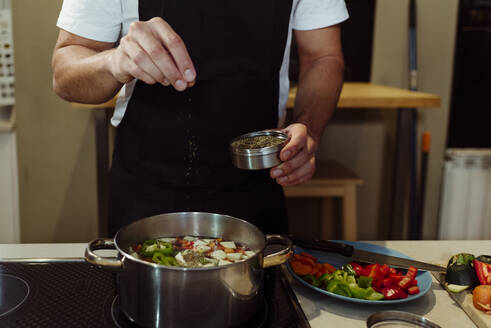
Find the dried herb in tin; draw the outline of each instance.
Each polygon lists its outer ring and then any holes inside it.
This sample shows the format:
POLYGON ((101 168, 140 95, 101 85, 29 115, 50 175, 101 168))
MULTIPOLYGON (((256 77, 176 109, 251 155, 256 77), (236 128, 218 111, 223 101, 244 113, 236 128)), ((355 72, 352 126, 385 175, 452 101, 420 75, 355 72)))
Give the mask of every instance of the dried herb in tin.
POLYGON ((257 149, 267 147, 271 147, 276 146, 282 144, 285 140, 274 136, 266 135, 257 135, 259 136, 248 137, 242 138, 235 141, 231 144, 233 148, 240 149, 257 149))

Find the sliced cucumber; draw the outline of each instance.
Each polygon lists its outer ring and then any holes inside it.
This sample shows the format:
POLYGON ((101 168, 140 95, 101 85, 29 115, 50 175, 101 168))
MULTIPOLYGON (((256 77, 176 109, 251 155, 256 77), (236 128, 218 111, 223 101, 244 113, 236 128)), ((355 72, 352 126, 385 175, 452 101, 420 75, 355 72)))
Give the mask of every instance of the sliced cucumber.
POLYGON ((452 284, 448 284, 447 287, 448 290, 454 293, 459 293, 469 288, 470 288, 470 286, 460 285, 452 284))

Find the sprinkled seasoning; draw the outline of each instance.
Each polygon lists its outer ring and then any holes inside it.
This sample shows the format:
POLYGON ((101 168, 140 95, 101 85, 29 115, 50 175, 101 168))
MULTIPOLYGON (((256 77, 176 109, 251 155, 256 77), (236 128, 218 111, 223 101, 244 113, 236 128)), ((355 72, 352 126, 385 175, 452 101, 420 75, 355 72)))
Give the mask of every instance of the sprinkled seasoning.
POLYGON ((286 140, 274 136, 264 135, 257 135, 259 136, 248 137, 239 139, 232 142, 231 146, 237 149, 255 149, 267 147, 271 147, 276 146, 282 144, 286 140))

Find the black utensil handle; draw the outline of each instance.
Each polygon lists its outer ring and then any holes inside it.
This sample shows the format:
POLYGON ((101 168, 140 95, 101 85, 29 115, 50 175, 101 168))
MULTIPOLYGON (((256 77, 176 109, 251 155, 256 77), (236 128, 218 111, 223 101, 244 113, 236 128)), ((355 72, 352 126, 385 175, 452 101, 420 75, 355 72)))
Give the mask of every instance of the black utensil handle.
POLYGON ((336 253, 344 255, 346 257, 351 257, 354 250, 353 246, 344 243, 328 241, 324 240, 309 238, 300 236, 292 235, 288 235, 293 244, 302 247, 319 250, 323 251, 336 253))

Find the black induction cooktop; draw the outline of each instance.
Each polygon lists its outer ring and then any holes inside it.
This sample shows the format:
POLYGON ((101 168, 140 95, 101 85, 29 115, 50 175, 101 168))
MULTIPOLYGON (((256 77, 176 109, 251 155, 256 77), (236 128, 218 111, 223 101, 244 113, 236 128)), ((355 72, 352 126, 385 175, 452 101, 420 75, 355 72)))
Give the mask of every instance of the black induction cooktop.
MULTIPOLYGON (((116 277, 114 273, 105 272, 93 267, 81 259, 74 260, 32 260, 0 262, 0 327, 51 328, 102 327, 137 327, 127 319, 120 309, 115 287, 116 277)), ((244 327, 279 328, 310 327, 308 322, 283 272, 284 268, 274 267, 265 270, 265 278, 262 305, 256 315, 249 321, 244 323, 240 328, 244 327)))

